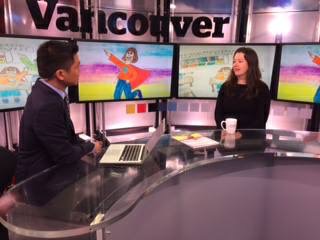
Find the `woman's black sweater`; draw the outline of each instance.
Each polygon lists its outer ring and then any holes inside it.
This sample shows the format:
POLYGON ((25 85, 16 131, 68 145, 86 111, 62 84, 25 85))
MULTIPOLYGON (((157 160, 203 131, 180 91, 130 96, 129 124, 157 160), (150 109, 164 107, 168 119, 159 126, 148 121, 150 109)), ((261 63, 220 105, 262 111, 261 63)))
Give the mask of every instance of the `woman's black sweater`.
POLYGON ((247 85, 243 85, 237 84, 233 89, 231 94, 227 94, 226 88, 226 84, 223 84, 219 92, 216 104, 215 113, 215 118, 216 124, 219 129, 221 128, 221 122, 227 118, 237 118, 237 129, 265 129, 269 113, 270 107, 270 103, 271 99, 270 92, 267 85, 263 81, 259 85, 259 90, 257 96, 248 98, 244 96, 247 89, 247 85))

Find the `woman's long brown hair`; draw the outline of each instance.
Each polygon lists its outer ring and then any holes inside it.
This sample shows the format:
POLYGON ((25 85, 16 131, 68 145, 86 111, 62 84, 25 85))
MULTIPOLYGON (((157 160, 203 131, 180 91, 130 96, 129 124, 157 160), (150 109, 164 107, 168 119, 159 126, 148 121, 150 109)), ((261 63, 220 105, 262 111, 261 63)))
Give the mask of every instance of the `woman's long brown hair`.
MULTIPOLYGON (((247 82, 247 90, 245 93, 245 97, 248 98, 256 97, 259 91, 259 87, 261 82, 261 72, 259 66, 259 62, 258 57, 256 53, 252 48, 246 47, 239 47, 234 53, 233 58, 238 53, 243 53, 245 58, 248 63, 247 82)), ((228 95, 232 95, 234 94, 234 90, 237 84, 238 79, 234 72, 233 67, 230 73, 226 82, 226 91, 228 95)))

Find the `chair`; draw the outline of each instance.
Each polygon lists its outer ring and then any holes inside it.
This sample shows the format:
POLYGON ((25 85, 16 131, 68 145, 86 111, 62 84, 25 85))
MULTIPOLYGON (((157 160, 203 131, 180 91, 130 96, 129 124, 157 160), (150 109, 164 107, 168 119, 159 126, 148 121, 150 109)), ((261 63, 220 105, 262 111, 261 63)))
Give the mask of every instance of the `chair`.
MULTIPOLYGON (((16 166, 17 159, 15 153, 12 152, 6 149, 7 148, 0 147, 0 197, 8 186, 12 183, 12 181, 14 174, 16 166)), ((8 234, 7 229, 5 229, 0 223, 0 239, 3 240, 8 240, 8 234)))
POLYGON ((12 183, 12 181, 14 174, 16 166, 17 159, 16 158, 16 154, 6 149, 7 148, 0 147, 0 195, 2 195, 2 194, 7 187, 12 183))

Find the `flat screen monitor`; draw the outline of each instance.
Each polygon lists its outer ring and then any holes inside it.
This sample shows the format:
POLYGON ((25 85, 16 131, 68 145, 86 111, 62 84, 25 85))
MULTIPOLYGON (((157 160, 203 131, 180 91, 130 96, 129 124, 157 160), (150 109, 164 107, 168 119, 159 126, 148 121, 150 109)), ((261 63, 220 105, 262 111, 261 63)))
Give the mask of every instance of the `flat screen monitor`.
POLYGON ((173 59, 174 45, 166 44, 115 42, 91 41, 79 41, 78 42, 80 58, 80 74, 78 90, 80 102, 95 101, 111 101, 167 98, 171 97, 171 88, 173 59))
POLYGON ((320 44, 286 44, 282 46, 281 55, 278 86, 277 95, 277 99, 282 100, 293 101, 307 103, 320 103, 320 44))
MULTIPOLYGON (((228 77, 231 70, 232 69, 233 57, 235 50, 244 45, 180 45, 179 50, 179 66, 178 89, 178 98, 216 98, 222 85, 228 77)), ((262 79, 270 88, 273 70, 274 61, 276 49, 276 45, 267 45, 245 45, 246 46, 254 49, 258 55, 260 68, 262 75, 262 79)))
POLYGON ((31 91, 32 86, 38 77, 38 72, 36 62, 36 52, 40 44, 47 40, 43 39, 40 39, 17 37, 4 37, 0 37, 0 111, 4 111, 17 109, 25 107, 27 97, 31 91))

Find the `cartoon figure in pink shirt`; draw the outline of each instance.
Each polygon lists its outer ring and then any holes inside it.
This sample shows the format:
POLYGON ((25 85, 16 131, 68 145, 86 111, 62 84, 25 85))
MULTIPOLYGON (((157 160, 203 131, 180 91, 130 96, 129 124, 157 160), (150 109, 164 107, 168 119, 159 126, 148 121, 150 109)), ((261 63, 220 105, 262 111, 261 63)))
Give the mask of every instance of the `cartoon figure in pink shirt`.
POLYGON ((120 71, 118 76, 118 80, 116 86, 114 94, 114 99, 117 100, 121 99, 122 93, 124 93, 126 99, 134 99, 137 97, 140 99, 144 98, 140 89, 135 89, 139 86, 150 76, 150 72, 146 70, 141 69, 131 64, 138 62, 138 54, 136 48, 127 48, 126 52, 122 58, 122 61, 106 50, 104 50, 109 60, 118 67, 120 71))

